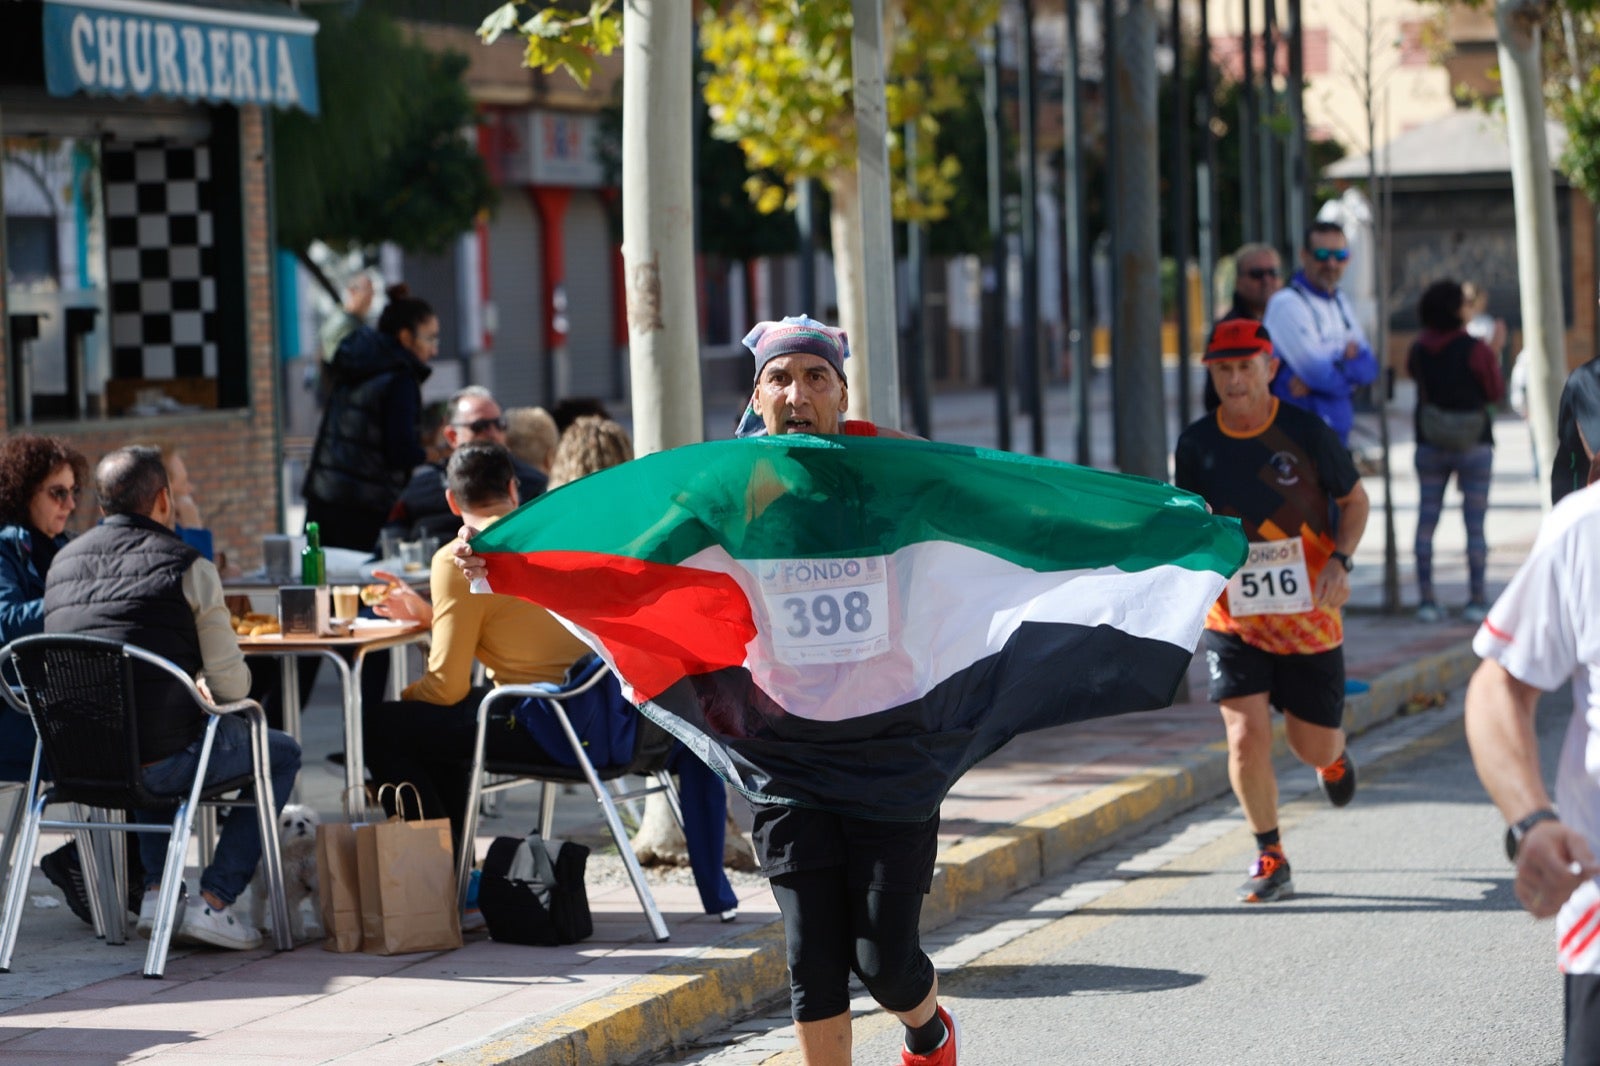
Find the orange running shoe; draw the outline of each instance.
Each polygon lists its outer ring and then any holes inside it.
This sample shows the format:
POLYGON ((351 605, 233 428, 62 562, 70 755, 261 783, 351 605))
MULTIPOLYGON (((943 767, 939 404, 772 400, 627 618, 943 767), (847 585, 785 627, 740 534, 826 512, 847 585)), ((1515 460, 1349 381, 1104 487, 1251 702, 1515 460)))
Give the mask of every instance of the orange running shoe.
POLYGON ((1238 889, 1238 897, 1242 902, 1251 903, 1273 902, 1292 897, 1294 893, 1290 866, 1280 847, 1272 846, 1260 851, 1250 871, 1250 878, 1238 889))
POLYGON ((1324 794, 1333 807, 1341 808, 1349 804, 1355 795, 1357 784, 1356 767, 1347 750, 1333 763, 1317 770, 1319 784, 1324 794))

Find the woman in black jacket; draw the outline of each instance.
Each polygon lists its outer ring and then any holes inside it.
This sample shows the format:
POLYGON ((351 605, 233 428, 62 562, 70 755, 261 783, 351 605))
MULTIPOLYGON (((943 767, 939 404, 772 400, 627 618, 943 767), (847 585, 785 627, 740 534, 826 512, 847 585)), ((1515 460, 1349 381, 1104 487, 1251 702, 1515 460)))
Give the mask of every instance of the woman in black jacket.
POLYGON ((1492 405, 1501 401, 1505 391, 1498 360, 1488 347, 1465 331, 1463 286, 1447 278, 1430 284, 1419 300, 1418 315, 1423 329, 1409 351, 1407 369, 1417 388, 1415 464, 1419 487, 1418 521, 1414 547, 1420 603, 1418 618, 1432 623, 1443 618, 1433 590, 1432 545, 1448 481, 1453 474, 1462 493, 1469 571, 1469 601, 1462 610, 1463 620, 1477 625, 1488 612, 1485 583, 1487 548, 1485 524, 1493 457, 1492 405))
POLYGON ((366 551, 373 548, 388 514, 416 466, 428 460, 419 433, 422 407, 420 387, 431 371, 427 364, 438 353, 439 321, 432 308, 402 285, 392 286, 376 329, 360 326, 342 340, 327 370, 333 383, 303 486, 307 522, 318 523, 322 545, 366 551))

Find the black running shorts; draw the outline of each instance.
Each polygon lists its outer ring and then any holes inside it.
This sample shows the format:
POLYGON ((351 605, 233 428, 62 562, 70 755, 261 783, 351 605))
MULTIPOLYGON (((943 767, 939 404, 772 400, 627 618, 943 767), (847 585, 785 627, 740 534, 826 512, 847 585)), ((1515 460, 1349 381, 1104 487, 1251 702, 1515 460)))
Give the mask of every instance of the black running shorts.
POLYGON ((1564 976, 1565 994, 1565 1066, 1594 1066, 1600 1062, 1600 975, 1586 974, 1568 974, 1564 976))
POLYGON ((1205 629, 1203 646, 1209 675, 1208 697, 1212 702, 1266 693, 1272 706, 1303 721, 1328 728, 1338 728, 1342 722, 1345 692, 1345 673, 1342 647, 1311 654, 1273 654, 1247 644, 1236 635, 1205 629))

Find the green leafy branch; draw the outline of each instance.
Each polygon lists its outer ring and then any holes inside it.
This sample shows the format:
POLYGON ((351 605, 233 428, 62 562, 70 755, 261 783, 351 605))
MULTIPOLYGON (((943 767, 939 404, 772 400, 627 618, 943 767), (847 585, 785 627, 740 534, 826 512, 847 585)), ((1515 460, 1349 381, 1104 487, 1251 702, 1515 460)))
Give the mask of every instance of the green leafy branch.
POLYGON ((508 33, 520 33, 525 39, 524 65, 548 74, 564 68, 579 85, 587 88, 593 74, 596 56, 610 55, 622 42, 622 18, 615 10, 615 0, 593 0, 585 13, 552 6, 535 9, 529 4, 517 2, 506 3, 489 14, 479 26, 478 35, 488 45, 508 33))

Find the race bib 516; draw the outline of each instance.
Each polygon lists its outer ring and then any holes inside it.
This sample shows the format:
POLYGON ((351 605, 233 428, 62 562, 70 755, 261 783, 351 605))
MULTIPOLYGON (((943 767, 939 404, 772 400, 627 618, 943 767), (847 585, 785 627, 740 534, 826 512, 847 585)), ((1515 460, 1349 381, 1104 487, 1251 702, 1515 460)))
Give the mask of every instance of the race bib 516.
POLYGON ((1308 612, 1313 608, 1312 592, 1300 537, 1290 539, 1250 543, 1246 562, 1230 581, 1227 588, 1229 613, 1235 617, 1265 614, 1292 614, 1308 612))
POLYGON ((887 571, 884 557, 806 560, 764 560, 754 564, 770 624, 770 633, 776 659, 792 665, 857 661, 888 652, 890 646, 887 571))

